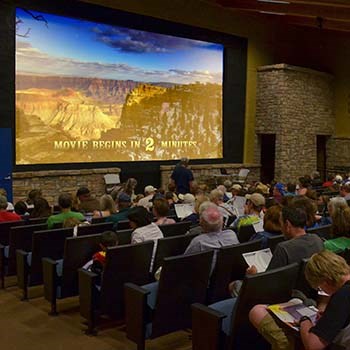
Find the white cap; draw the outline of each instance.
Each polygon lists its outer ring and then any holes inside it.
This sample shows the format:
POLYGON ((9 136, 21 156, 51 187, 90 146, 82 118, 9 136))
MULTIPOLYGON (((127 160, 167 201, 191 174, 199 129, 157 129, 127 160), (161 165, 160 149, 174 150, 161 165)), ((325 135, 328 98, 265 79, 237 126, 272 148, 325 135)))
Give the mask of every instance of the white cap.
POLYGON ((157 189, 151 185, 149 185, 145 187, 144 190, 145 193, 151 193, 156 191, 157 189))

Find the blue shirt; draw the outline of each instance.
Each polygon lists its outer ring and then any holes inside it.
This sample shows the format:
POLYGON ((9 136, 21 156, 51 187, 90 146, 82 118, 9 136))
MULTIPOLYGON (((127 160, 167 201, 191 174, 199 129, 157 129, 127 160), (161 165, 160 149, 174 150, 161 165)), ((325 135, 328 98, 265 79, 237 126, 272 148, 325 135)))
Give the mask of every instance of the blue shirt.
POLYGON ((183 194, 190 193, 190 182, 194 180, 193 176, 192 171, 183 166, 176 166, 171 176, 171 178, 175 181, 177 192, 183 194))

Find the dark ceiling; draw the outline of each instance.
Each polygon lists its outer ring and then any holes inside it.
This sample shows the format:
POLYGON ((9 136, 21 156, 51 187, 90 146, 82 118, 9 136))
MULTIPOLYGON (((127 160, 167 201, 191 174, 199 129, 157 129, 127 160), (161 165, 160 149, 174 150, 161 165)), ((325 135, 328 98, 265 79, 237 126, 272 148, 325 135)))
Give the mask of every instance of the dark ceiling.
POLYGON ((285 23, 295 25, 307 27, 320 28, 324 30, 343 32, 350 32, 350 0, 337 0, 333 1, 323 0, 206 0, 206 2, 218 4, 223 7, 228 8, 235 12, 250 14, 255 16, 266 17, 272 20, 281 21, 285 23))

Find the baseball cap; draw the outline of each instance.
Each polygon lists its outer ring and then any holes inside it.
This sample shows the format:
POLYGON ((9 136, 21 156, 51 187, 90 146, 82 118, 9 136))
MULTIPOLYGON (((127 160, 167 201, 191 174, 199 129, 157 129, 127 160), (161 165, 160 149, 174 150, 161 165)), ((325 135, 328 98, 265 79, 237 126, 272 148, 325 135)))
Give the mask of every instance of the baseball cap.
POLYGON ((195 202, 195 198, 191 193, 187 193, 185 194, 179 194, 178 196, 181 201, 185 204, 193 204, 195 202))
POLYGON ((259 193, 255 193, 251 194, 247 194, 245 197, 249 200, 256 206, 264 206, 265 204, 265 200, 264 196, 259 193))
POLYGON ((234 184, 233 186, 232 184, 231 190, 238 190, 238 191, 242 189, 242 186, 238 184, 234 184))
POLYGON ((127 193, 123 192, 119 194, 118 197, 118 202, 131 202, 131 198, 127 193))
POLYGON ((157 189, 151 185, 149 185, 145 187, 144 190, 145 193, 150 193, 156 191, 157 189))

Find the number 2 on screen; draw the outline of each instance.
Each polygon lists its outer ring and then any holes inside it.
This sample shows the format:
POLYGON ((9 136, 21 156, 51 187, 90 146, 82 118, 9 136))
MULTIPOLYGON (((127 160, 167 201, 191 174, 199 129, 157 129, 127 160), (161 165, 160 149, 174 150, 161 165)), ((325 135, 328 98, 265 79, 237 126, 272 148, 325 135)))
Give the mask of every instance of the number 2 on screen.
POLYGON ((146 151, 153 151, 154 149, 154 139, 150 137, 146 139, 146 151))

